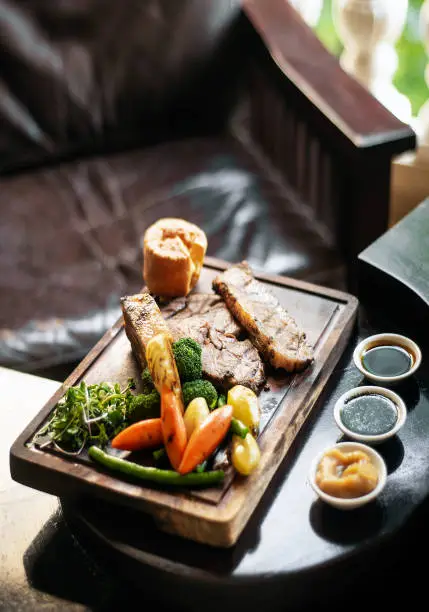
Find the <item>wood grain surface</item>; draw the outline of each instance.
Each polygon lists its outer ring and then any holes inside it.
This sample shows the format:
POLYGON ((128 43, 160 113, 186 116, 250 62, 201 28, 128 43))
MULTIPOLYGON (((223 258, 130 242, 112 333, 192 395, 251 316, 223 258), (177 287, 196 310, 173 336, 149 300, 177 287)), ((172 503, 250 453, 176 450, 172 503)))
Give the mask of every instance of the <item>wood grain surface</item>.
MULTIPOLYGON (((119 478, 102 470, 83 455, 78 459, 28 446, 28 442, 46 419, 67 388, 83 379, 90 383, 108 380, 124 383, 131 376, 138 380, 139 369, 124 331, 121 318, 102 338, 20 435, 12 446, 10 464, 12 477, 23 484, 58 496, 75 497, 91 495, 96 500, 110 500, 151 514, 160 528, 168 532, 217 547, 229 547, 235 543, 304 422, 316 405, 317 400, 346 345, 355 321, 358 303, 356 298, 348 294, 287 278, 256 274, 257 278, 269 285, 270 289, 303 327, 315 349, 315 363, 302 373, 290 375, 279 371, 268 377, 268 388, 260 394, 262 414, 260 434, 258 440, 261 450, 261 462, 256 472, 245 478, 230 472, 221 488, 202 491, 168 491, 119 478)), ((205 265, 195 292, 211 292, 211 281, 217 273, 231 264, 206 257, 205 265)))

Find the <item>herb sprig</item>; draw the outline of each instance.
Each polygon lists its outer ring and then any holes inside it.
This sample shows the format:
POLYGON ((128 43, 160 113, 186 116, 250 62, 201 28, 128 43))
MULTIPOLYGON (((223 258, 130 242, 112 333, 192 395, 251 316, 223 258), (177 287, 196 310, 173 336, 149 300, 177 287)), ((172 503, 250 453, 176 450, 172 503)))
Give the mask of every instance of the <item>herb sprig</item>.
POLYGON ((57 405, 48 421, 34 436, 33 443, 42 447, 52 444, 61 451, 75 455, 79 454, 86 445, 96 445, 102 447, 130 423, 128 419, 132 404, 136 396, 130 392, 136 387, 133 379, 129 379, 127 386, 123 390, 118 383, 113 384, 108 382, 88 385, 83 380, 78 386, 70 387, 57 405))

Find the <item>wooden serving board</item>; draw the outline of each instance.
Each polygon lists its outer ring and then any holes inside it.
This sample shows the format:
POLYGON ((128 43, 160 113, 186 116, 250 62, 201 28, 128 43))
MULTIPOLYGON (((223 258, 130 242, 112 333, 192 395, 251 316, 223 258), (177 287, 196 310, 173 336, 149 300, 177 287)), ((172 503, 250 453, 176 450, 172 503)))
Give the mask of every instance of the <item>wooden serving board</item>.
MULTIPOLYGON (((266 284, 284 306, 306 330, 308 338, 315 348, 315 363, 301 373, 291 375, 279 370, 268 376, 268 387, 260 393, 262 416, 258 441, 261 451, 261 461, 257 471, 247 478, 228 470, 223 486, 204 490, 167 490, 124 479, 97 466, 84 454, 78 457, 72 457, 45 449, 41 450, 29 444, 67 389, 84 379, 88 384, 104 381, 118 382, 123 386, 131 376, 138 382, 140 369, 132 353, 130 344, 124 331, 122 318, 104 335, 16 440, 11 448, 10 465, 12 478, 20 483, 60 497, 91 496, 96 500, 104 500, 126 505, 151 514, 160 528, 168 532, 217 547, 229 547, 235 543, 295 438, 314 406, 348 341, 356 318, 358 302, 352 295, 284 277, 256 274, 257 278, 266 284)), ((195 292, 212 292, 211 285, 212 279, 231 264, 207 257, 195 292)))

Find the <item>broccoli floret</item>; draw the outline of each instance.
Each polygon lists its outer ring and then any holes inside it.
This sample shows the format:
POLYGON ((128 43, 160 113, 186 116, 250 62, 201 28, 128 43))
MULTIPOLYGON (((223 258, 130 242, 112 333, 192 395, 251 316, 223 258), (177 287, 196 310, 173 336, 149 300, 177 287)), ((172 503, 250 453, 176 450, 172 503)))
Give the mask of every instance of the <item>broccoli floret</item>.
POLYGON ((142 385, 143 393, 148 394, 152 391, 153 391, 155 387, 149 370, 150 369, 146 368, 141 372, 142 385))
POLYGON ((217 402, 217 406, 218 408, 223 406, 227 404, 227 400, 226 395, 222 394, 219 394, 217 402))
POLYGON ((190 338, 183 338, 173 343, 173 351, 180 379, 183 383, 197 380, 202 378, 202 351, 201 347, 197 342, 190 338))
POLYGON ((210 409, 216 408, 218 395, 216 390, 212 383, 207 380, 200 379, 193 381, 187 382, 182 386, 183 398, 186 407, 194 398, 201 397, 205 399, 210 409))
POLYGON ((160 417, 160 395, 154 388, 150 393, 137 395, 133 397, 130 405, 128 414, 129 418, 132 422, 137 422, 141 420, 160 417))

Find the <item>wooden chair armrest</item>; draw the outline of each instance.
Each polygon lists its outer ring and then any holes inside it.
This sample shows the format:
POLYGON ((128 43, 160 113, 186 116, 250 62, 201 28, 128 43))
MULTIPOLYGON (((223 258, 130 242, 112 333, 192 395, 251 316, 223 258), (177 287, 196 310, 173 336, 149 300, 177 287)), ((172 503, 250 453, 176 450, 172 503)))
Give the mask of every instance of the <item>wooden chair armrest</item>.
POLYGON ((307 206, 311 214, 328 229, 328 234, 345 259, 352 288, 358 254, 388 229, 392 156, 416 148, 416 136, 412 128, 395 117, 363 87, 343 70, 338 61, 322 44, 287 0, 241 0, 250 40, 251 65, 247 94, 249 102, 248 133, 254 147, 293 189, 298 205, 307 206))
POLYGON ((391 113, 371 94, 352 77, 342 69, 337 59, 323 45, 293 7, 285 0, 243 0, 243 11, 263 42, 276 66, 276 70, 285 76, 284 85, 290 95, 295 98, 295 103, 301 106, 303 112, 310 114, 314 123, 327 136, 336 137, 338 146, 350 153, 355 149, 379 149, 391 156, 416 147, 416 137, 412 128, 398 119, 391 113))

